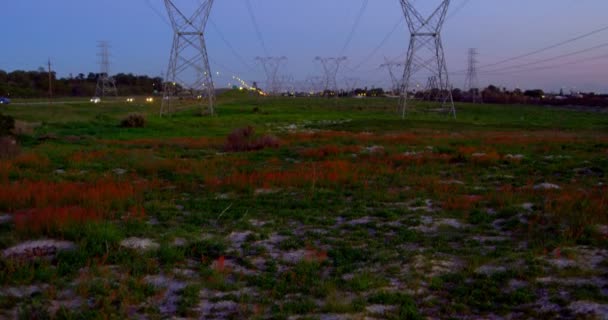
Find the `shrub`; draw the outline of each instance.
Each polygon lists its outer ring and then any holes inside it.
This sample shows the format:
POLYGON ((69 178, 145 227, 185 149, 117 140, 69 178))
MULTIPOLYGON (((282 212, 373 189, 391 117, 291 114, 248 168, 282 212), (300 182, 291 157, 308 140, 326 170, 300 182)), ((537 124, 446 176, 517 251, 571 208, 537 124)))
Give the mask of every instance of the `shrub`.
POLYGON ((131 113, 125 118, 121 121, 120 126, 124 128, 141 128, 145 126, 145 118, 142 114, 136 113, 131 113))
POLYGON ((15 121, 13 117, 6 115, 4 115, 0 114, 0 136, 12 135, 14 128, 15 130, 15 121))
POLYGON ((19 154, 20 150, 19 145, 15 139, 13 137, 9 136, 3 136, 5 137, 0 137, 0 159, 11 159, 15 157, 19 154))
POLYGON ((224 145, 224 151, 231 152, 251 151, 264 149, 265 148, 276 148, 279 146, 279 142, 277 138, 270 136, 255 137, 255 129, 250 126, 246 126, 248 127, 235 129, 228 137, 224 145))

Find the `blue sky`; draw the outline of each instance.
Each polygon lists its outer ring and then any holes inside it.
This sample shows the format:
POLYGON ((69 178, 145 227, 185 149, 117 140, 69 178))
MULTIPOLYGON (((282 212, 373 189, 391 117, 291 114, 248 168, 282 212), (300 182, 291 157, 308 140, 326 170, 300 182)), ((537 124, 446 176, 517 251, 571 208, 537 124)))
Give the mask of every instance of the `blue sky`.
MULTIPOLYGON (((128 0, 21 0, 3 2, 3 17, 0 21, 3 45, 0 61, 0 70, 36 69, 51 58, 58 73, 62 76, 98 70, 96 51, 97 40, 108 40, 112 44, 111 72, 128 72, 157 76, 166 70, 173 31, 151 7, 164 14, 163 0, 128 0)), ((472 46, 478 49, 481 66, 547 46, 608 25, 605 15, 608 10, 608 0, 469 0, 465 7, 451 15, 444 28, 443 36, 449 70, 454 72, 466 69, 466 50, 472 46)), ((313 62, 314 56, 336 56, 340 54, 364 0, 249 0, 269 55, 289 57, 281 72, 300 80, 321 74, 321 67, 313 62)), ((266 55, 257 36, 244 0, 216 0, 207 29, 207 43, 213 70, 222 74, 215 79, 219 86, 227 85, 231 74, 249 81, 263 81, 266 77, 254 57, 266 55), (221 36, 226 39, 242 59, 235 56, 221 36)), ((385 58, 404 57, 409 37, 404 22, 375 55, 365 59, 403 16, 398 0, 370 0, 351 41, 344 53, 348 58, 347 70, 362 65, 354 72, 341 72, 338 78, 359 77, 368 85, 388 86, 388 74, 378 68, 385 58)), ((547 63, 530 65, 522 71, 499 74, 480 74, 481 85, 491 83, 508 87, 537 87, 557 91, 561 87, 608 92, 608 58, 572 64, 581 60, 608 54, 608 46, 547 63), (526 70, 538 65, 552 68, 526 70)), ((488 70, 538 61, 608 43, 608 30, 581 40, 526 58, 483 70, 488 70)), ((176 0, 187 12, 195 0, 176 0)), ((431 7, 434 0, 418 0, 423 11, 431 7)), ((462 86, 463 76, 456 74, 451 79, 455 86, 462 86)), ((467 0, 452 0, 452 12, 467 0)))

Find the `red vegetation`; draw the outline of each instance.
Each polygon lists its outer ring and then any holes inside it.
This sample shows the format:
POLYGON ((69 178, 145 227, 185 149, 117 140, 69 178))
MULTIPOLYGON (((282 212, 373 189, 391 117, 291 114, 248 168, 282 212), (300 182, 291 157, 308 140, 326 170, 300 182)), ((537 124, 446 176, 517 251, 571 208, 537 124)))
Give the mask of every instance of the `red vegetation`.
POLYGON ((361 151, 361 147, 357 146, 345 146, 327 145, 322 147, 312 148, 308 148, 301 151, 298 153, 303 157, 319 159, 342 154, 350 154, 357 153, 361 151))
POLYGON ((450 196, 442 202, 442 207, 444 210, 467 211, 475 207, 484 197, 477 195, 458 195, 456 196, 450 196))
POLYGON ((0 208, 14 212, 17 230, 28 230, 34 232, 52 231, 68 224, 119 218, 138 219, 145 217, 145 212, 141 204, 141 196, 145 188, 154 185, 150 183, 135 183, 124 181, 101 180, 93 183, 55 182, 40 181, 36 182, 24 181, 0 185, 0 208))
POLYGON ((205 181, 207 186, 215 189, 223 187, 230 187, 238 189, 282 187, 301 187, 313 184, 319 185, 338 184, 358 181, 358 176, 357 169, 353 163, 341 160, 326 160, 321 162, 296 164, 291 168, 284 169, 268 168, 262 171, 244 172, 237 172, 229 174, 224 177, 207 177, 205 181))
POLYGON ((249 125, 248 127, 236 129, 228 136, 224 145, 224 151, 231 152, 253 151, 268 148, 279 148, 279 140, 270 136, 255 137, 255 129, 249 125))

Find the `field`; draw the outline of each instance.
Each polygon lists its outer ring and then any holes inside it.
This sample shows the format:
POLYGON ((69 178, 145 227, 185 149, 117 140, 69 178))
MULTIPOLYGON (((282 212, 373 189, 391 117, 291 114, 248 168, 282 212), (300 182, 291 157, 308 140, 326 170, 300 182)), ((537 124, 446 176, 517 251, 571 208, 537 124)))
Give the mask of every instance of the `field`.
POLYGON ((217 116, 203 118, 190 109, 162 119, 158 115, 159 105, 128 105, 123 103, 44 105, 10 105, 1 109, 30 129, 19 136, 21 154, 0 162, 0 317, 27 319, 155 319, 176 317, 208 319, 451 319, 608 318, 608 114, 527 106, 459 105, 457 120, 439 114, 413 113, 404 121, 396 115, 394 99, 257 98, 229 91, 218 99, 217 116), (146 115, 145 128, 120 128, 117 123, 132 111, 146 115))

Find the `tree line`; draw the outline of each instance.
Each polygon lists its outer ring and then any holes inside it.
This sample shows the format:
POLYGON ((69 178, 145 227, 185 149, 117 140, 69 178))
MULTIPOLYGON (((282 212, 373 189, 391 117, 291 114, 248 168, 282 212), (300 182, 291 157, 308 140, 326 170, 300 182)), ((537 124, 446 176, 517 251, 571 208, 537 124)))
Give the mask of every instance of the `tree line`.
MULTIPOLYGON (((29 71, 17 70, 9 72, 0 69, 0 96, 5 96, 13 98, 41 98, 48 97, 49 93, 49 73, 42 68, 36 71, 29 71)), ((97 81, 101 74, 91 72, 87 74, 80 73, 76 75, 71 75, 67 77, 57 78, 56 72, 51 72, 51 83, 53 96, 66 97, 89 97, 95 95, 97 81)), ((144 75, 139 75, 120 73, 113 76, 117 86, 119 95, 150 95, 162 91, 163 80, 159 77, 151 77, 144 75)))

